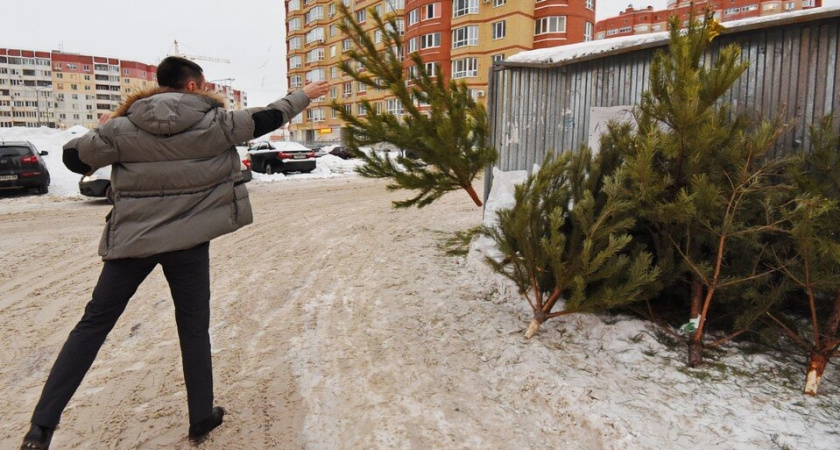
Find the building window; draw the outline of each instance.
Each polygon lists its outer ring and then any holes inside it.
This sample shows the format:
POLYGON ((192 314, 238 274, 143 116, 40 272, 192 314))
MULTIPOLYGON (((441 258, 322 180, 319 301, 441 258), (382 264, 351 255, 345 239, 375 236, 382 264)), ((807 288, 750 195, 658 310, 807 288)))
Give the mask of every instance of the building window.
POLYGON ((478 45, 478 25, 472 25, 470 26, 457 28, 452 31, 452 49, 468 46, 473 46, 478 45))
POLYGON ((295 11, 300 10, 300 0, 289 0, 288 5, 288 10, 291 11, 295 11))
POLYGON ((325 70, 322 68, 318 68, 310 71, 306 73, 306 80, 309 82, 322 81, 325 77, 325 70))
POLYGON ((314 28, 305 34, 304 41, 305 39, 305 44, 309 44, 315 42, 323 42, 325 39, 324 34, 324 30, 322 27, 314 28))
POLYGON ((419 8, 410 11, 407 16, 408 22, 409 25, 413 25, 419 22, 419 8))
POLYGON ((352 82, 345 82, 343 86, 343 97, 347 98, 352 96, 352 82))
POLYGON ((310 51, 306 54, 306 63, 310 63, 323 60, 325 56, 325 52, 323 48, 317 48, 310 51))
POLYGON ((423 16, 424 20, 432 19, 440 17, 440 3, 433 3, 425 6, 425 12, 423 16))
POLYGON ((363 9, 361 10, 356 12, 356 19, 357 23, 361 24, 365 22, 366 22, 366 11, 367 10, 363 9))
POLYGON ((506 4, 506 0, 494 0, 494 7, 497 7, 502 6, 506 4))
POLYGON ((307 110, 307 120, 314 122, 324 122, 326 117, 325 113, 324 108, 312 108, 307 110))
POLYGON ((301 20, 299 17, 295 17, 288 20, 288 23, 289 31, 296 31, 301 29, 301 20))
POLYGON ((593 38, 594 29, 594 25, 590 22, 585 22, 584 35, 584 41, 591 41, 593 38))
POLYGON ((501 54, 497 54, 492 56, 492 62, 494 63, 504 61, 505 57, 505 56, 502 52, 501 54))
POLYGON ((289 67, 290 69, 294 69, 302 67, 302 63, 301 58, 298 54, 289 58, 289 67))
POLYGON ((385 102, 385 113, 393 115, 398 117, 403 115, 403 111, 402 104, 398 100, 394 99, 387 99, 385 102))
POLYGON ((303 86, 303 80, 301 75, 292 75, 290 78, 290 87, 294 88, 298 88, 303 86))
POLYGON ((566 16, 551 16, 537 20, 535 24, 535 35, 538 35, 550 33, 564 33, 566 30, 566 16))
POLYGON ((294 37, 289 39, 289 51, 299 49, 301 48, 301 38, 299 37, 294 37))
POLYGON ((433 77, 437 76, 437 64, 433 62, 426 62, 424 65, 426 73, 427 73, 429 77, 433 77))
POLYGON ((405 0, 388 0, 386 3, 386 12, 389 12, 397 10, 403 10, 405 6, 405 0))
POLYGON ((421 44, 420 48, 423 49, 435 47, 439 47, 441 42, 440 33, 432 33, 421 36, 421 44))
POLYGON ((478 63, 477 58, 465 58, 452 61, 452 78, 454 79, 470 77, 474 77, 478 75, 478 63))
POLYGON ((585 7, 590 10, 594 10, 595 8, 595 4, 594 0, 585 0, 585 7))
POLYGON ((458 17, 469 14, 477 14, 479 9, 478 0, 453 0, 453 17, 458 17))
POLYGON ((314 21, 319 20, 323 18, 323 6, 316 6, 311 9, 304 14, 304 23, 308 24, 314 21))
POLYGON ((506 21, 502 20, 503 21, 496 22, 492 24, 492 39, 500 39, 506 37, 506 21))
POLYGON ((418 38, 412 38, 408 40, 408 52, 411 53, 418 51, 418 38))

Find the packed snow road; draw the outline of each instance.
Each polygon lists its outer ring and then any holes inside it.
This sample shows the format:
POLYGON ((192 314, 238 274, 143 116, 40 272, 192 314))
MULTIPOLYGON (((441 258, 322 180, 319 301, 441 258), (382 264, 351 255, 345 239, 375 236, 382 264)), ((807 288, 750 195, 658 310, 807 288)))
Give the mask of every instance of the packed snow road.
MULTIPOLYGON (((834 367, 830 367, 819 398, 802 397, 797 372, 786 383, 782 367, 760 355, 726 354, 711 369, 685 371, 682 348, 663 345, 650 325, 634 319, 576 315, 547 323, 533 340, 521 338, 531 317, 527 304, 472 254, 469 258, 446 256, 437 247, 445 237, 479 224, 483 215, 464 192, 452 193, 425 209, 393 210, 390 202, 407 194, 385 190, 385 182, 350 175, 332 178, 255 179, 250 188, 256 223, 211 243, 212 320, 216 403, 228 409, 225 421, 201 447, 211 449, 667 449, 840 448, 837 427, 840 400, 834 367)), ((53 360, 71 328, 81 316, 102 264, 95 252, 108 206, 104 201, 52 192, 44 196, 0 195, 0 359, 0 412, 0 449, 17 448, 53 360)), ((159 268, 139 289, 65 413, 53 440, 53 449, 187 449, 187 410, 172 303, 159 268)))

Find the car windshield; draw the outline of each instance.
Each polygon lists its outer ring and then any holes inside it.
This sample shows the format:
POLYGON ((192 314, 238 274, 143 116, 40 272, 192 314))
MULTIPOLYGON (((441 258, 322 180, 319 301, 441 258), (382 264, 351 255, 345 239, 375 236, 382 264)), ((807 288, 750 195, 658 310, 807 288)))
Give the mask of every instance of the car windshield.
POLYGON ((21 156, 25 156, 30 154, 29 148, 25 147, 0 147, 0 157, 21 156))

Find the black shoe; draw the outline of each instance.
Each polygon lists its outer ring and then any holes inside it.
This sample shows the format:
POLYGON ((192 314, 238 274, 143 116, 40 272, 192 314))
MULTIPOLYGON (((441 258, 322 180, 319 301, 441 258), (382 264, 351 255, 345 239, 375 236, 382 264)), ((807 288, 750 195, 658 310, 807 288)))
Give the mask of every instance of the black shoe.
POLYGON ((208 435, 212 430, 222 424, 225 411, 222 407, 217 406, 212 408, 211 416, 189 427, 189 440, 193 443, 201 443, 208 435))
POLYGON ((33 449, 48 450, 54 430, 55 429, 32 424, 30 430, 25 436, 20 450, 29 450, 33 449))

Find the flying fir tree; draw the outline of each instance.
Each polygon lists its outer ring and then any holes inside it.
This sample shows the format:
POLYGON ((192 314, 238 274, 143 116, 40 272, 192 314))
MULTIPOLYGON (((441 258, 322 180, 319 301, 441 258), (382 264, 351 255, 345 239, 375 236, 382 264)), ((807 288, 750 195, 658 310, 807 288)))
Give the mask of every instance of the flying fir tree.
POLYGON ((348 147, 363 159, 364 163, 357 171, 364 177, 390 179, 389 190, 405 189, 417 192, 415 196, 407 200, 393 202, 395 207, 427 206, 448 192, 464 189, 478 207, 483 203, 472 186, 473 180, 497 159, 497 152, 489 143, 487 114, 484 106, 474 100, 465 84, 455 80, 445 82, 437 66, 433 69, 425 64, 417 53, 410 54, 408 65, 404 64, 404 44, 401 30, 394 14, 383 18, 373 8, 366 13, 374 25, 372 30, 363 29, 345 5, 338 5, 343 19, 338 27, 353 43, 339 67, 355 81, 372 89, 389 91, 399 106, 396 113, 379 110, 367 99, 360 101, 366 114, 360 117, 345 109, 344 105, 334 101, 332 106, 346 123, 348 147), (394 158, 374 152, 360 152, 360 147, 377 143, 390 143, 404 151, 394 158), (374 35, 381 36, 381 44, 375 43, 374 35))

